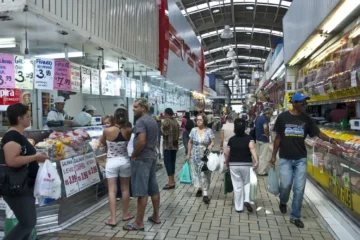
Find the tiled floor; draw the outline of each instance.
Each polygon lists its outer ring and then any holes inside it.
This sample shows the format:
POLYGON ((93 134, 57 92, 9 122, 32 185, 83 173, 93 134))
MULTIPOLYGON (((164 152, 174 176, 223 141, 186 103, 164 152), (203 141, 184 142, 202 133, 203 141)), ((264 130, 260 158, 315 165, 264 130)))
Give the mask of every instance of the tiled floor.
MULTIPOLYGON (((234 209, 232 201, 233 194, 223 195, 223 175, 214 173, 210 192, 211 196, 211 203, 207 205, 203 203, 201 198, 195 198, 195 189, 188 185, 182 185, 178 184, 175 190, 167 191, 161 190, 161 224, 157 225, 146 222, 145 232, 131 232, 123 231, 122 227, 128 222, 119 222, 118 226, 112 229, 103 223, 110 217, 107 205, 63 231, 42 236, 39 240, 79 240, 86 239, 99 240, 142 239, 195 239, 199 240, 234 239, 248 239, 255 240, 278 239, 311 240, 334 239, 315 215, 306 202, 304 202, 302 212, 305 229, 299 229, 289 223, 289 216, 281 214, 278 208, 278 199, 273 196, 266 191, 264 178, 259 179, 259 188, 258 199, 255 204, 256 213, 237 213, 234 209)), ((159 187, 164 186, 167 181, 167 176, 164 168, 157 172, 159 187)), ((182 154, 178 159, 177 172, 181 169, 184 157, 182 154)), ((150 201, 146 211, 146 218, 152 214, 152 207, 150 201)), ((132 214, 135 214, 136 200, 131 201, 132 214)), ((121 220, 121 207, 119 201, 118 212, 118 219, 121 220)))

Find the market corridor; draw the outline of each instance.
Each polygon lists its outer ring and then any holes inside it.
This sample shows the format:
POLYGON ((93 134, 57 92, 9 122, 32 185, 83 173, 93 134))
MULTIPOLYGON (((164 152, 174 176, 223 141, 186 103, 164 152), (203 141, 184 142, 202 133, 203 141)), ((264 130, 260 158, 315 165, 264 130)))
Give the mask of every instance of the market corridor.
MULTIPOLYGON (((289 216, 280 214, 278 199, 268 193, 265 187, 265 178, 260 178, 258 198, 255 205, 256 212, 252 213, 245 212, 240 214, 233 209, 232 194, 224 195, 223 186, 223 174, 213 174, 210 191, 211 202, 208 206, 202 202, 202 198, 195 198, 196 190, 189 185, 177 184, 176 189, 168 191, 162 190, 160 210, 162 223, 158 225, 145 222, 145 232, 128 232, 121 229, 127 222, 119 222, 118 226, 113 229, 103 223, 109 218, 109 210, 107 205, 71 226, 62 231, 41 236, 39 240, 81 240, 85 239, 100 240, 141 239, 195 239, 199 240, 236 239, 264 240, 269 239, 286 239, 307 240, 334 239, 322 223, 321 219, 317 217, 304 200, 302 214, 305 225, 305 229, 299 229, 289 222, 289 216)), ((160 187, 164 186, 167 181, 166 171, 163 167, 156 173, 160 187)), ((177 165, 177 174, 180 170, 184 161, 183 149, 178 152, 177 165)), ((136 214, 136 201, 134 198, 131 202, 131 213, 136 214)), ((151 215, 152 211, 151 203, 149 203, 146 210, 146 217, 151 215)), ((118 216, 121 216, 121 205, 118 201, 118 216)))

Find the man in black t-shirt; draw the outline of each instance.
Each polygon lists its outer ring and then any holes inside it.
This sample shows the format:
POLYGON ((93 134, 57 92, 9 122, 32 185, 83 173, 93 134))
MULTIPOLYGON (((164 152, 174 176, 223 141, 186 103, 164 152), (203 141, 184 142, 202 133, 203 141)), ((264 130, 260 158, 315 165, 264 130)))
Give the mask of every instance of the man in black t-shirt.
POLYGON ((307 170, 307 154, 305 146, 305 138, 308 136, 313 137, 317 136, 325 141, 328 141, 338 145, 338 141, 329 137, 321 132, 314 121, 305 113, 305 108, 306 102, 309 98, 300 93, 295 93, 292 98, 291 102, 293 106, 292 110, 281 113, 278 117, 275 123, 274 130, 276 133, 276 137, 274 141, 274 147, 271 161, 272 165, 275 165, 277 152, 280 150, 279 154, 280 158, 280 169, 279 173, 280 179, 280 210, 284 215, 287 211, 287 204, 292 186, 294 183, 293 192, 292 211, 290 215, 290 221, 298 227, 300 228, 304 228, 304 223, 300 220, 301 214, 301 209, 306 180, 307 170))

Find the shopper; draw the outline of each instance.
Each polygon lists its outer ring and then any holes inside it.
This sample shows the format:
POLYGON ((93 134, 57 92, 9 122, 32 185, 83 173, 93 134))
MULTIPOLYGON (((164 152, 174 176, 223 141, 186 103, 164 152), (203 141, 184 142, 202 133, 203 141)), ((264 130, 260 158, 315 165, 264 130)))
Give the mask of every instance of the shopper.
POLYGON ((274 147, 271 161, 272 165, 275 165, 277 153, 279 149, 280 162, 279 164, 280 170, 280 203, 279 208, 284 215, 287 211, 287 204, 292 186, 293 186, 293 192, 292 211, 290 215, 290 222, 300 228, 304 228, 304 223, 300 220, 301 216, 301 209, 306 181, 307 169, 307 154, 304 141, 307 136, 313 137, 317 136, 326 141, 328 141, 334 144, 338 144, 338 141, 329 137, 320 131, 318 127, 310 117, 305 112, 306 101, 310 98, 305 96, 300 92, 294 94, 291 101, 293 106, 292 110, 281 113, 278 117, 275 123, 274 128, 276 135, 274 142, 274 147))
POLYGON ((173 117, 174 113, 171 108, 166 108, 164 114, 165 119, 162 125, 161 129, 163 136, 164 161, 164 163, 168 176, 168 183, 163 188, 164 190, 175 189, 175 170, 176 156, 178 148, 179 130, 179 125, 177 121, 173 117))
POLYGON ((234 121, 231 115, 229 115, 226 120, 226 123, 224 124, 220 133, 220 152, 223 152, 223 148, 224 146, 226 147, 228 143, 229 139, 235 135, 234 130, 234 121))
POLYGON ((50 112, 48 113, 47 118, 47 123, 48 127, 58 127, 66 125, 72 126, 72 121, 69 120, 69 116, 67 114, 64 110, 65 104, 65 98, 61 96, 59 96, 54 99, 55 108, 52 108, 50 112))
POLYGON ((263 114, 258 117, 255 123, 256 146, 257 153, 259 154, 259 166, 257 170, 258 175, 261 176, 267 176, 268 167, 269 165, 269 161, 271 157, 271 154, 269 138, 269 122, 271 118, 273 110, 270 108, 266 108, 263 113, 263 114))
MULTIPOLYGON (((36 154, 36 150, 23 134, 25 129, 31 125, 31 113, 26 105, 20 103, 16 103, 7 107, 7 115, 11 126, 8 132, 6 132, 1 141, 0 160, 0 167, 3 173, 10 169, 8 168, 19 170, 23 168, 27 168, 28 174, 24 176, 28 184, 27 189, 22 189, 24 190, 23 194, 16 196, 11 196, 7 194, 3 194, 3 198, 15 215, 19 223, 5 236, 4 240, 17 240, 28 239, 32 231, 36 224, 37 216, 36 217, 35 199, 33 194, 34 190, 35 181, 39 167, 37 162, 43 162, 49 157, 45 154, 36 154)), ((21 176, 17 175, 13 175, 12 177, 16 177, 17 182, 21 176)), ((1 186, 5 188, 8 186, 1 186)))
POLYGON ((197 114, 196 121, 197 127, 193 128, 190 134, 190 138, 188 146, 188 154, 185 161, 190 161, 191 176, 194 187, 198 188, 196 195, 197 198, 203 196, 204 203, 209 204, 210 200, 208 196, 208 191, 210 184, 211 176, 211 172, 205 168, 206 162, 203 161, 204 154, 206 150, 211 151, 214 145, 214 139, 215 137, 212 129, 206 128, 207 124, 207 119, 205 114, 197 114))
POLYGON ((104 131, 101 140, 102 144, 107 146, 106 176, 108 184, 109 201, 111 217, 105 224, 114 227, 117 225, 116 218, 116 196, 118 188, 117 185, 117 180, 120 176, 121 193, 122 199, 122 220, 126 221, 135 217, 129 213, 130 192, 129 194, 129 183, 131 172, 130 159, 127 153, 127 145, 132 133, 132 128, 128 124, 128 111, 122 107, 116 110, 114 114, 113 123, 114 125, 104 129, 104 131))
POLYGON ((148 198, 150 195, 153 205, 153 215, 148 218, 147 220, 159 225, 161 222, 159 216, 160 195, 156 175, 156 150, 158 135, 158 126, 156 120, 148 114, 149 108, 149 102, 144 98, 140 98, 134 101, 133 109, 136 122, 134 131, 135 135, 134 142, 134 150, 131 159, 131 177, 133 196, 138 198, 136 221, 123 227, 124 230, 133 231, 144 231, 144 216, 148 198))
POLYGON ((235 209, 238 213, 243 212, 244 204, 248 211, 249 212, 253 212, 253 209, 250 203, 250 176, 251 166, 255 170, 258 166, 257 153, 256 155, 255 144, 251 136, 245 134, 246 124, 245 119, 236 119, 234 124, 235 126, 235 136, 231 137, 227 145, 228 147, 226 151, 226 165, 229 166, 232 182, 234 190, 234 201, 235 209))
POLYGON ((339 123, 344 119, 348 120, 348 112, 346 108, 346 104, 342 103, 338 103, 340 104, 337 104, 336 109, 332 109, 330 112, 329 119, 330 121, 335 123, 339 123))
POLYGON ((182 119, 181 130, 182 128, 182 140, 185 150, 185 155, 187 155, 188 151, 189 134, 190 134, 191 129, 188 129, 187 126, 189 126, 188 121, 193 121, 190 118, 190 113, 188 112, 186 112, 182 119))

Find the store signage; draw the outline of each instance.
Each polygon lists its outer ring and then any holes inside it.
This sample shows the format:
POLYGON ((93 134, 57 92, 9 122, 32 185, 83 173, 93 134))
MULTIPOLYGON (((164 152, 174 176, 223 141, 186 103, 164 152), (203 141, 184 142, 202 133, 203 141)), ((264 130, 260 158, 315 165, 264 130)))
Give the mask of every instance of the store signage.
POLYGON ((329 182, 328 180, 329 186, 329 191, 337 198, 348 207, 351 208, 352 206, 352 197, 350 189, 346 187, 341 186, 336 180, 334 183, 334 178, 333 176, 329 176, 329 182))
POLYGON ((35 62, 35 80, 34 84, 36 89, 49 90, 53 90, 54 84, 54 60, 46 59, 36 59, 35 62))
POLYGON ((10 54, 0 54, 0 88, 15 88, 14 60, 14 56, 10 54))
POLYGON ((141 81, 139 80, 135 81, 137 82, 136 87, 136 94, 137 98, 140 98, 141 96, 141 81))
MULTIPOLYGON (((351 74, 351 87, 357 87, 357 78, 356 80, 357 75, 357 71, 355 70, 356 71, 352 71, 351 74)), ((359 81, 360 79, 360 70, 359 72, 359 81)))
POLYGON ((88 181, 90 186, 100 182, 100 180, 99 171, 97 166, 96 157, 94 153, 89 153, 84 155, 84 159, 86 163, 86 165, 88 176, 88 181))
POLYGON ((86 166, 85 159, 83 155, 72 158, 74 159, 73 160, 73 161, 78 183, 79 189, 81 191, 89 187, 90 186, 89 181, 89 176, 87 170, 88 170, 86 166))
POLYGON ((115 81, 115 82, 114 96, 120 96, 121 83, 120 76, 118 75, 114 75, 115 81))
POLYGON ((33 89, 34 81, 34 59, 30 60, 26 60, 25 59, 24 56, 19 55, 15 55, 14 57, 15 63, 15 88, 22 89, 33 89), (26 61, 27 64, 25 64, 25 61, 26 61))
POLYGON ((21 101, 21 89, 0 89, 0 105, 11 105, 16 103, 20 103, 21 101))
POLYGON ((91 93, 94 95, 100 95, 100 71, 97 69, 91 69, 91 93))
POLYGON ((115 85, 114 78, 114 74, 105 72, 105 74, 102 74, 103 76, 101 80, 101 87, 102 89, 101 94, 107 96, 114 96, 114 91, 115 85))
POLYGON ((71 64, 69 61, 65 60, 54 60, 54 65, 55 63, 54 70, 54 81, 53 86, 55 91, 56 90, 71 91, 71 64))
POLYGON ((135 99, 136 97, 136 80, 132 79, 131 82, 131 98, 135 99))
POLYGON ((79 93, 81 90, 81 66, 77 64, 71 63, 71 91, 79 93))
POLYGON ((60 164, 63 177, 63 180, 65 188, 66 196, 69 197, 79 192, 79 188, 77 180, 77 177, 74 165, 73 160, 72 158, 68 159, 67 159, 60 161, 60 164))
POLYGON ((126 76, 125 80, 126 78, 125 83, 126 81, 126 87, 125 85, 126 91, 126 97, 131 97, 131 82, 130 78, 127 78, 126 76))
POLYGON ((91 92, 91 69, 83 66, 81 66, 81 75, 82 89, 82 93, 86 94, 90 94, 91 92))

